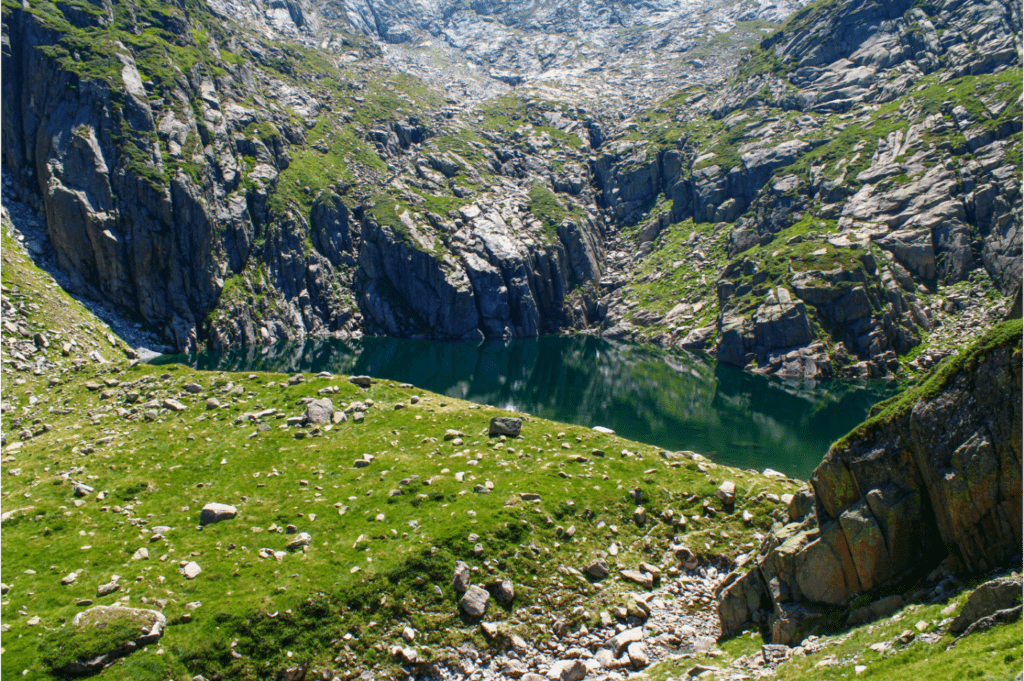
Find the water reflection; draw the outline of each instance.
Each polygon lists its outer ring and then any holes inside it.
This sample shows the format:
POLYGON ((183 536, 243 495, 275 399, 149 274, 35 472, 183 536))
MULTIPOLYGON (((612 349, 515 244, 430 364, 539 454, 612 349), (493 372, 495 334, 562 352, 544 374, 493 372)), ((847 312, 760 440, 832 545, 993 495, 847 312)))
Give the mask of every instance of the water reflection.
POLYGON ((572 423, 610 427, 624 437, 674 450, 689 449, 703 453, 722 463, 747 468, 772 468, 800 478, 807 478, 830 444, 863 420, 872 404, 892 394, 890 385, 832 381, 819 383, 787 382, 753 375, 729 366, 717 365, 705 356, 583 336, 488 342, 477 344, 368 337, 359 341, 313 340, 187 356, 164 356, 156 363, 181 362, 202 370, 357 373, 404 382, 449 396, 572 423))

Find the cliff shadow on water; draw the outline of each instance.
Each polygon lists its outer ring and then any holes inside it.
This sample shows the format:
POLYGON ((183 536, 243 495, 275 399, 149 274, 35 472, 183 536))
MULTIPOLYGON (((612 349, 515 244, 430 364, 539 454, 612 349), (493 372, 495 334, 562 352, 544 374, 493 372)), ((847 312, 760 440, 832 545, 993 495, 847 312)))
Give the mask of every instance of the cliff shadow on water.
POLYGON ((891 384, 843 381, 789 382, 751 374, 688 352, 669 352, 653 347, 586 336, 550 336, 533 339, 472 343, 368 337, 357 341, 332 339, 282 343, 213 353, 160 357, 155 363, 181 362, 202 370, 300 372, 366 375, 408 383, 433 392, 568 423, 612 428, 620 436, 673 450, 693 450, 726 465, 758 469, 771 468, 805 480, 833 442, 865 419, 871 406, 895 392, 891 384))

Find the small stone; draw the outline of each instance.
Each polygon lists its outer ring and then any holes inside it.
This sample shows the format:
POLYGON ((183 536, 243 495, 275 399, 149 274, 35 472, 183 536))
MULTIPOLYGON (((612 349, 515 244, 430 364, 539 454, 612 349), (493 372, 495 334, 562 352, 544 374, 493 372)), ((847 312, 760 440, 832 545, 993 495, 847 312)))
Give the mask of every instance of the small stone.
POLYGON ((202 568, 195 561, 191 561, 181 568, 181 572, 186 578, 190 580, 194 579, 202 572, 202 568))
POLYGON ((717 488, 716 495, 719 500, 726 506, 732 506, 735 502, 735 495, 736 487, 734 482, 730 480, 726 480, 717 488))
POLYGON ((464 561, 457 561, 453 577, 453 588, 459 593, 465 592, 469 587, 471 580, 471 572, 469 567, 464 561))

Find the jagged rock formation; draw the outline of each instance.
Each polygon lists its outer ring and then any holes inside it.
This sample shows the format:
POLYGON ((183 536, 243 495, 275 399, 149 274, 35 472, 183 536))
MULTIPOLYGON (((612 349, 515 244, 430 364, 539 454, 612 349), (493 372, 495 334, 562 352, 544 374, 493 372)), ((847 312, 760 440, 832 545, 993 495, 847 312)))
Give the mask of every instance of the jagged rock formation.
POLYGON ((963 355, 947 363, 922 385, 875 408, 876 415, 832 447, 811 478, 811 489, 793 498, 789 510, 790 524, 775 526, 749 571, 732 573, 720 584, 718 608, 724 635, 731 635, 747 622, 760 621, 770 627, 775 642, 790 644, 808 634, 807 622, 815 617, 816 605, 848 606, 858 595, 875 593, 926 574, 946 560, 946 565, 970 574, 982 574, 1001 566, 1019 565, 1021 548, 1021 437, 1022 421, 1021 324, 1019 319, 1000 324, 963 355))
POLYGON ((954 348, 959 336, 992 325, 1021 281, 1021 191, 1020 4, 966 0, 919 4, 818 3, 799 11, 777 32, 770 29, 797 4, 563 3, 534 7, 521 3, 287 2, 269 8, 222 0, 187 8, 145 2, 89 8, 38 1, 4 8, 3 153, 6 201, 24 202, 46 217, 50 249, 76 289, 129 310, 165 338, 169 349, 234 346, 309 335, 383 334, 451 339, 506 338, 578 330, 709 351, 725 362, 791 377, 890 376, 907 366, 899 358, 931 336, 954 348), (735 70, 729 70, 740 49, 758 41, 735 70))

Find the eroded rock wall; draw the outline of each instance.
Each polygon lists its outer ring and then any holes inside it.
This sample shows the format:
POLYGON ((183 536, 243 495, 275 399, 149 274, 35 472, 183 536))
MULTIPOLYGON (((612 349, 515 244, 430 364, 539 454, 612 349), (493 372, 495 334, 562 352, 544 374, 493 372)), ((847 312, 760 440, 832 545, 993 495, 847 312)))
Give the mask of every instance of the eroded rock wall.
POLYGON ((982 574, 1002 566, 1020 563, 1022 530, 1021 501, 1022 364, 1020 319, 999 325, 972 348, 942 367, 924 384, 875 408, 881 412, 833 446, 811 477, 811 490, 791 502, 789 523, 777 526, 762 546, 754 567, 746 573, 732 573, 720 586, 719 614, 726 637, 754 619, 768 624, 777 643, 792 643, 808 633, 806 621, 813 618, 815 605, 847 606, 856 598, 928 573, 945 560, 967 574, 982 574))

